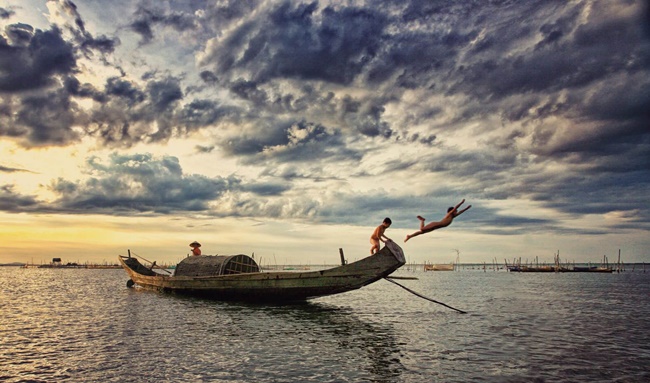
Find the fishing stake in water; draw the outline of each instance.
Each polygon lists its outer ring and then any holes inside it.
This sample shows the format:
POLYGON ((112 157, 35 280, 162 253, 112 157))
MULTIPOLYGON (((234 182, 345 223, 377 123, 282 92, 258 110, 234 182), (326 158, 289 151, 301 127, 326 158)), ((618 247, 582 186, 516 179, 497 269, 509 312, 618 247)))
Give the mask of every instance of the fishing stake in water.
POLYGON ((466 312, 455 308, 443 303, 424 296, 400 284, 396 282, 389 277, 385 277, 384 279, 401 287, 411 293, 426 300, 442 305, 446 307, 454 310, 457 311, 462 314, 465 314, 466 312))

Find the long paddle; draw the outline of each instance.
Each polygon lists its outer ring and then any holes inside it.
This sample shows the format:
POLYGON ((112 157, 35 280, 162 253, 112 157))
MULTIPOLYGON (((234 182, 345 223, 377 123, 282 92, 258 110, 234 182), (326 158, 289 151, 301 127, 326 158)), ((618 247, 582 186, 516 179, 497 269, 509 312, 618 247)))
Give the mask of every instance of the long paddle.
POLYGON ((389 277, 385 277, 384 279, 401 287, 411 293, 419 297, 432 302, 435 303, 442 305, 446 307, 454 310, 462 314, 466 314, 466 312, 455 308, 443 303, 424 296, 400 284, 396 282, 389 277))

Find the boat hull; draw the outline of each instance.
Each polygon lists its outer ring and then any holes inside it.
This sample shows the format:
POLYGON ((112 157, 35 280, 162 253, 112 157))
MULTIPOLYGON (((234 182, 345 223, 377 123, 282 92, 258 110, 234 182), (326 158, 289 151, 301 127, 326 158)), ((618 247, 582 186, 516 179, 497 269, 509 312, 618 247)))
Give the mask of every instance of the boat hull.
POLYGON ((145 266, 134 267, 133 258, 118 257, 133 283, 139 286, 160 291, 186 294, 220 300, 273 301, 293 301, 310 299, 355 290, 386 277, 406 263, 401 247, 390 241, 383 249, 373 255, 355 262, 326 270, 303 272, 261 272, 200 277, 163 275, 147 272, 145 266))
POLYGON ((508 266, 508 271, 513 272, 545 272, 549 273, 554 272, 570 272, 568 273, 577 272, 587 272, 608 273, 612 273, 614 269, 605 267, 586 267, 574 266, 573 268, 552 266, 542 266, 538 267, 526 266, 508 266))
POLYGON ((424 267, 424 271, 454 271, 455 267, 454 268, 454 264, 425 264, 424 267))

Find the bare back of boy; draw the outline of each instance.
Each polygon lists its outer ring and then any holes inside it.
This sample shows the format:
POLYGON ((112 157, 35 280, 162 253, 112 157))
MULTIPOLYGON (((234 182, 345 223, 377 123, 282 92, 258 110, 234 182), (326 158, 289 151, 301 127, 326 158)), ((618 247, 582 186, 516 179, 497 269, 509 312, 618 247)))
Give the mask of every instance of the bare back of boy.
POLYGON ((380 236, 382 236, 386 228, 382 225, 379 225, 374 231, 370 238, 370 242, 372 246, 370 251, 372 255, 373 254, 380 249, 380 236))

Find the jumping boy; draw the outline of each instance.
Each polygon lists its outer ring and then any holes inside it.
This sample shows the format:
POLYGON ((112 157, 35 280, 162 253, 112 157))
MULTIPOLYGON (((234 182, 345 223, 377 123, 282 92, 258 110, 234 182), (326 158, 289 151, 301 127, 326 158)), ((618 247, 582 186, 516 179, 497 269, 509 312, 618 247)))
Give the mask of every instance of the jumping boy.
POLYGON ((393 241, 384 235, 385 230, 390 227, 392 223, 391 219, 387 217, 383 221, 374 231, 370 238, 370 242, 372 246, 370 250, 371 255, 380 250, 380 240, 384 242, 393 241))
POLYGON ((454 218, 460 215, 466 211, 471 208, 471 205, 460 211, 457 209, 465 202, 465 198, 461 202, 454 207, 449 207, 445 216, 441 221, 437 222, 431 222, 424 226, 425 218, 418 215, 417 217, 420 221, 420 230, 406 236, 404 242, 407 242, 411 238, 423 234, 430 232, 437 229, 443 228, 451 224, 454 218))

